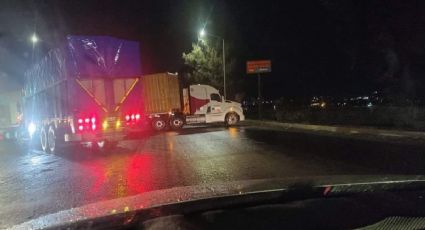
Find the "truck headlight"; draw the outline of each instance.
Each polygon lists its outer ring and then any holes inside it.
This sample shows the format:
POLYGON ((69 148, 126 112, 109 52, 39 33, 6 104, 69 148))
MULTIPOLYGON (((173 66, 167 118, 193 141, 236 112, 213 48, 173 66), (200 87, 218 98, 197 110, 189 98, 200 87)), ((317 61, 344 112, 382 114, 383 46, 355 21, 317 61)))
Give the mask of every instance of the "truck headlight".
POLYGON ((36 130, 36 125, 32 122, 30 122, 28 126, 28 132, 30 136, 31 137, 32 137, 36 130))

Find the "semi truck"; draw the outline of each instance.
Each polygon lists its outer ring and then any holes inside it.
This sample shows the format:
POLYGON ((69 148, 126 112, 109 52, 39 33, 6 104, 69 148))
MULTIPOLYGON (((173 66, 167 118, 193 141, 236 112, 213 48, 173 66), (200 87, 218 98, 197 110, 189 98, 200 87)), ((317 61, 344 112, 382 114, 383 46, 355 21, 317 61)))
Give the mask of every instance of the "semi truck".
POLYGON ((67 36, 63 46, 52 50, 37 64, 25 73, 23 108, 23 115, 24 125, 30 140, 40 146, 43 151, 54 152, 59 148, 68 144, 89 144, 94 147, 101 148, 109 148, 114 146, 132 132, 138 132, 147 128, 152 128, 157 131, 168 129, 180 129, 187 124, 214 123, 219 122, 228 125, 234 125, 245 118, 240 104, 236 102, 225 100, 218 90, 208 85, 190 85, 186 87, 180 84, 179 74, 161 73, 146 75, 141 74, 139 43, 107 36, 67 36))
POLYGON ((240 103, 228 100, 221 96, 218 90, 211 86, 199 84, 186 86, 180 84, 181 81, 177 73, 166 73, 161 73, 146 75, 142 76, 135 86, 135 90, 130 94, 134 95, 132 99, 140 98, 140 103, 136 110, 128 114, 124 114, 123 120, 130 131, 139 129, 148 126, 158 131, 164 130, 168 128, 176 130, 181 129, 185 124, 222 123, 228 126, 234 125, 238 122, 245 119, 242 108, 240 103))
POLYGON ((59 148, 70 143, 88 143, 100 148, 112 147, 125 137, 125 131, 120 119, 120 115, 127 112, 122 109, 128 109, 132 106, 127 104, 132 100, 126 100, 129 92, 141 75, 140 51, 138 42, 120 39, 108 36, 67 36, 59 47, 49 51, 47 55, 25 73, 23 105, 23 114, 24 126, 31 141, 40 146, 43 151, 54 152, 59 148))

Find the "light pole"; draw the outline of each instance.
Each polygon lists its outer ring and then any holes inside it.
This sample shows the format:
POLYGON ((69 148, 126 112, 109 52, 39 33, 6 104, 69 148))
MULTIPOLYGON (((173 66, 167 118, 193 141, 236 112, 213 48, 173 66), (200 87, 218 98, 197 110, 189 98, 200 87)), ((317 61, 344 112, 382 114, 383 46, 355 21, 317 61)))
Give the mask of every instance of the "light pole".
POLYGON ((39 40, 36 34, 37 33, 33 33, 33 34, 30 38, 30 40, 32 44, 32 52, 31 61, 33 65, 34 62, 34 52, 35 46, 36 44, 39 40))
POLYGON ((226 90, 226 77, 225 54, 225 42, 224 38, 221 37, 213 34, 207 33, 206 32, 204 28, 199 32, 199 35, 201 38, 207 35, 213 37, 217 38, 222 40, 222 56, 223 62, 222 60, 223 66, 223 87, 224 99, 228 98, 227 97, 226 90))

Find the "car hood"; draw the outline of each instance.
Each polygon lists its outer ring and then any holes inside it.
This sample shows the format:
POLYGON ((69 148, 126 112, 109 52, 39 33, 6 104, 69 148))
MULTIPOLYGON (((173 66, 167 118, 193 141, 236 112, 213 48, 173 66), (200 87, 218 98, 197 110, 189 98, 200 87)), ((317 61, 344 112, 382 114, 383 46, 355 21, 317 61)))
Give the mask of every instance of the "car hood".
MULTIPOLYGON (((425 188, 425 176, 418 175, 416 176, 343 176, 321 177, 308 177, 284 179, 250 180, 222 183, 211 185, 199 185, 173 188, 148 192, 133 196, 104 201, 66 210, 40 217, 12 227, 11 229, 23 229, 62 228, 88 228, 88 224, 108 218, 107 226, 111 225, 111 219, 117 217, 119 226, 129 223, 137 218, 138 214, 142 213, 147 216, 145 212, 154 212, 155 216, 161 216, 169 214, 171 210, 176 209, 175 205, 193 203, 198 210, 217 208, 210 205, 221 205, 216 199, 223 198, 231 198, 232 203, 238 202, 236 198, 245 198, 254 195, 262 194, 261 199, 275 195, 282 196, 282 192, 296 191, 297 199, 305 199, 315 197, 368 192, 381 191, 425 188), (167 210, 160 208, 167 207, 167 210)), ((250 201, 256 198, 250 197, 250 201)), ((263 200, 255 200, 260 203, 263 200)))

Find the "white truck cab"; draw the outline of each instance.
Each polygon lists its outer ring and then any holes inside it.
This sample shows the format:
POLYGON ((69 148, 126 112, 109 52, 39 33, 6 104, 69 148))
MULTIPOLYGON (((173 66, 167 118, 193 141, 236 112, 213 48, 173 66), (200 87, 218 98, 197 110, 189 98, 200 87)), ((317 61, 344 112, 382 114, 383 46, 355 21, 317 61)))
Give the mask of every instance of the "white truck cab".
MULTIPOLYGON (((198 118, 198 122, 200 117, 205 117, 205 123, 224 122, 228 125, 233 125, 240 121, 245 119, 241 105, 241 104, 233 101, 225 100, 223 96, 221 96, 218 90, 208 85, 191 85, 189 94, 190 96, 190 111, 194 116, 198 118)), ((189 116, 187 119, 190 123, 191 118, 189 116)))

